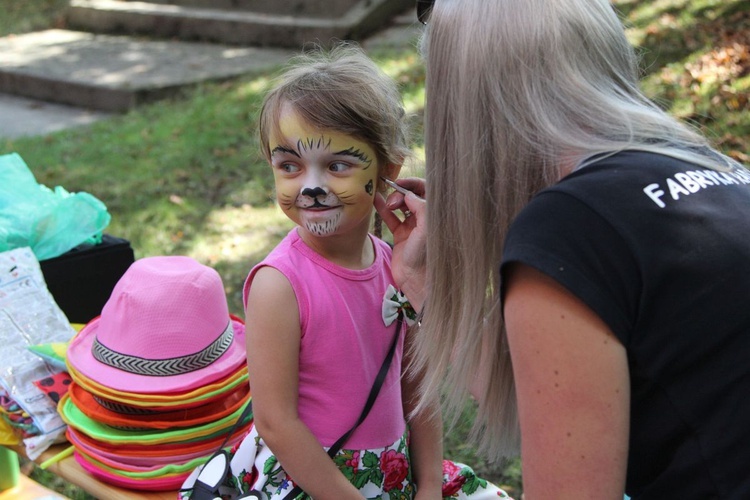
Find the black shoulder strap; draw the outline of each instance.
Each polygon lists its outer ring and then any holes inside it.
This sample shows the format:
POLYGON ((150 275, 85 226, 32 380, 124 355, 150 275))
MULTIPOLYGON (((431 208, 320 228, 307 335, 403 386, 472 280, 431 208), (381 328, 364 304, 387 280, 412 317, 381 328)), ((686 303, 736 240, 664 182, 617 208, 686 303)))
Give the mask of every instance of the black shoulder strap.
POLYGON ((343 435, 329 448, 328 453, 330 457, 334 457, 360 424, 365 420, 373 406, 388 372, 398 343, 399 333, 402 327, 402 314, 399 313, 396 331, 388 352, 378 373, 372 387, 362 412, 356 424, 343 435))
MULTIPOLYGON (((328 450, 328 454, 332 459, 361 423, 365 420, 374 404, 389 370, 395 352, 403 322, 403 314, 399 311, 396 330, 388 352, 378 373, 369 394, 362 412, 359 418, 352 428, 342 435, 328 450)), ((288 494, 284 496, 283 500, 289 500, 293 499, 303 491, 299 486, 295 486, 288 494)))
MULTIPOLYGON (((356 423, 333 444, 328 450, 328 454, 332 459, 341 448, 361 423, 365 420, 373 406, 389 370, 398 342, 399 337, 403 324, 403 314, 399 312, 396 329, 395 333, 388 351, 374 382, 360 416, 356 423)), ((240 416, 227 434, 223 442, 209 460, 210 461, 216 456, 222 453, 224 447, 237 428, 248 416, 252 414, 252 399, 247 404, 240 416)), ((287 495, 285 495, 283 500, 290 500, 294 498, 303 491, 299 486, 295 486, 287 495)))

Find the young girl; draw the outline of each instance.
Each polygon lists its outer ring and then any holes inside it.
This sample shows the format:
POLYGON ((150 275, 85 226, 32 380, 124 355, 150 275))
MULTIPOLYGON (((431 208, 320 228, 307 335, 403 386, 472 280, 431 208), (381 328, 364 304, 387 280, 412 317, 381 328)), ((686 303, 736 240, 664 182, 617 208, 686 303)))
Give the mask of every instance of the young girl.
POLYGON ((254 429, 233 456, 231 468, 241 492, 256 489, 268 498, 284 498, 297 486, 314 499, 409 498, 508 498, 502 490, 476 477, 468 467, 442 461, 442 427, 438 412, 412 415, 417 380, 402 375, 404 343, 410 341, 404 321, 390 368, 369 414, 332 460, 325 451, 357 422, 399 325, 406 299, 394 289, 390 268, 391 253, 389 245, 369 234, 376 192, 386 190, 382 177, 395 179, 408 152, 403 109, 396 84, 357 48, 341 45, 327 54, 320 51, 305 55, 283 75, 278 85, 266 96, 260 116, 261 147, 274 172, 277 200, 283 212, 297 225, 267 257, 250 271, 244 289, 249 373, 253 397, 254 429))

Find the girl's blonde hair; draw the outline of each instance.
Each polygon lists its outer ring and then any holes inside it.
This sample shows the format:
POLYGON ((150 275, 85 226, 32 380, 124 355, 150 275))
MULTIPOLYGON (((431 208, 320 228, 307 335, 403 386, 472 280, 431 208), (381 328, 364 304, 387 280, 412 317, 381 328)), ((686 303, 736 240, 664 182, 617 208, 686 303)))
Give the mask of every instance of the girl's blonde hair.
POLYGON ((330 51, 317 47, 292 59, 263 101, 259 119, 259 130, 261 149, 269 163, 271 154, 269 140, 271 133, 279 131, 279 118, 283 104, 288 103, 308 124, 317 128, 348 134, 371 145, 374 149, 381 167, 387 164, 401 165, 410 152, 408 145, 408 129, 401 97, 397 84, 387 75, 355 44, 339 42, 330 51))
POLYGON ((647 99, 639 89, 637 59, 608 0, 436 0, 421 44, 427 67, 425 130, 427 197, 429 203, 427 256, 429 295, 425 308, 426 313, 415 348, 415 369, 427 372, 422 388, 426 402, 440 393, 454 416, 462 409, 468 389, 479 380, 490 381, 482 387, 474 436, 481 436, 481 449, 496 458, 516 453, 520 444, 512 368, 503 324, 499 267, 506 233, 511 221, 537 191, 552 184, 593 155, 629 149, 649 150, 685 159, 707 167, 718 168, 716 156, 703 152, 704 138, 672 118, 647 99))

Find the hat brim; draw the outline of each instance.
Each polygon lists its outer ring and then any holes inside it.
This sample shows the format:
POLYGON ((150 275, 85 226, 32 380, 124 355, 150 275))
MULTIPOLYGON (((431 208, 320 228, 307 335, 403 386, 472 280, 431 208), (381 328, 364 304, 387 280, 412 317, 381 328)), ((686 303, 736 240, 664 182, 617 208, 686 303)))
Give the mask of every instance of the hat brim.
POLYGON ((164 464, 136 465, 126 464, 90 453, 85 449, 79 447, 74 450, 93 464, 116 475, 136 479, 150 479, 188 473, 196 467, 201 465, 209 459, 211 455, 209 454, 183 461, 176 459, 170 463, 164 464))
POLYGON ((226 435, 235 422, 241 415, 245 405, 232 414, 222 418, 202 425, 185 428, 177 428, 166 430, 153 429, 149 430, 132 431, 115 428, 96 421, 85 415, 75 404, 67 393, 60 401, 58 408, 59 413, 63 421, 81 432, 97 440, 112 443, 162 444, 198 440, 210 439, 221 434, 226 435))
MULTIPOLYGON (((106 456, 115 456, 124 461, 133 460, 137 462, 142 459, 149 460, 153 458, 160 460, 183 454, 194 454, 201 455, 213 453, 225 440, 227 434, 220 434, 204 440, 157 444, 110 443, 93 438, 69 425, 65 434, 73 433, 75 437, 74 441, 82 443, 85 449, 96 449, 106 456)), ((252 419, 235 429, 231 437, 227 442, 227 446, 233 445, 236 441, 240 441, 253 425, 252 419)))
MULTIPOLYGON (((110 451, 100 446, 98 442, 88 439, 81 433, 69 426, 65 433, 68 441, 78 450, 104 463, 108 463, 108 460, 119 465, 123 469, 130 466, 164 466, 169 464, 184 463, 196 458, 204 457, 212 454, 221 443, 221 441, 214 444, 210 442, 199 450, 185 453, 180 450, 173 450, 170 454, 156 455, 150 452, 155 446, 148 446, 148 452, 144 452, 142 456, 125 455, 116 451, 110 451)), ((242 440, 243 435, 236 435, 227 441, 226 447, 232 446, 242 440)))
POLYGON ((242 365, 226 377, 219 379, 215 382, 186 392, 176 392, 165 394, 146 394, 115 391, 80 374, 72 365, 68 364, 67 369, 73 381, 92 394, 108 401, 123 404, 130 406, 165 411, 172 409, 190 408, 215 401, 223 397, 228 392, 237 388, 240 384, 247 384, 248 378, 247 365, 242 365))
POLYGON ((202 424, 217 420, 235 412, 245 404, 249 398, 249 385, 244 384, 229 392, 220 400, 192 408, 149 413, 131 414, 118 413, 106 408, 96 401, 93 395, 74 382, 70 385, 68 392, 73 401, 80 410, 91 419, 115 427, 157 429, 164 429, 188 427, 202 424))
POLYGON ((168 491, 178 489, 189 475, 188 473, 149 479, 136 479, 120 476, 97 466, 90 462, 79 453, 75 451, 74 456, 79 465, 87 472, 103 482, 128 489, 148 491, 168 491))
POLYGON ((70 342, 67 352, 68 363, 83 376, 119 391, 147 394, 163 394, 175 392, 182 392, 211 383, 228 375, 246 362, 245 335, 244 323, 231 317, 234 333, 232 345, 217 360, 203 368, 183 374, 159 377, 135 374, 105 364, 97 360, 92 353, 92 347, 97 335, 101 317, 97 317, 88 323, 70 342))

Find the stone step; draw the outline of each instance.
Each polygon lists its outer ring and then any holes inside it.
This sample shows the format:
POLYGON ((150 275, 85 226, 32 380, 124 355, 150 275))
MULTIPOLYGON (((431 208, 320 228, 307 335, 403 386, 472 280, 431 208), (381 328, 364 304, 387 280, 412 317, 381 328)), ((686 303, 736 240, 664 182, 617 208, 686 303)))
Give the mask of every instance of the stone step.
POLYGON ((0 39, 0 92, 103 111, 125 111, 141 104, 174 95, 183 89, 204 82, 225 80, 245 75, 267 71, 285 63, 295 51, 288 49, 230 46, 226 45, 165 40, 150 40, 66 30, 48 30, 0 39))
MULTIPOLYGON (((66 17, 67 26, 72 29, 92 32, 135 35, 139 34, 168 39, 195 40, 237 45, 264 46, 299 48, 310 42, 328 45, 332 39, 361 40, 379 28, 391 17, 403 11, 404 5, 402 0, 361 0, 345 2, 338 0, 334 3, 341 12, 337 14, 335 9, 327 16, 313 16, 305 12, 297 15, 246 10, 242 8, 227 9, 232 0, 217 0, 224 8, 204 8, 207 3, 196 0, 183 0, 183 4, 116 0, 71 0, 66 17)), ((300 1, 278 0, 279 5, 293 5, 305 3, 300 1)), ((255 3, 245 0, 237 4, 248 8, 255 3)), ((259 5, 272 5, 271 0, 263 0, 259 5)), ((313 1, 310 5, 326 5, 323 1, 313 1)))
MULTIPOLYGON (((0 117, 10 108, 12 96, 71 106, 98 113, 122 112, 144 103, 175 95, 184 89, 204 82, 219 81, 265 72, 282 65, 311 39, 310 31, 300 30, 301 26, 365 32, 364 23, 380 32, 368 38, 353 35, 337 37, 361 42, 365 46, 404 43, 405 38, 413 38, 418 27, 411 7, 406 12, 400 0, 336 0, 332 2, 349 2, 354 6, 339 20, 309 17, 283 16, 240 11, 251 2, 259 5, 270 0, 214 0, 215 4, 224 6, 223 10, 168 5, 164 3, 104 0, 71 0, 71 7, 106 20, 108 14, 99 10, 105 4, 118 7, 129 6, 144 12, 151 10, 161 13, 154 18, 142 13, 142 36, 135 37, 106 33, 124 31, 111 20, 102 23, 98 32, 70 30, 49 30, 0 38, 0 93, 8 102, 0 101, 0 117), (186 26, 219 32, 244 31, 230 21, 249 18, 266 19, 273 33, 285 32, 295 43, 284 40, 268 45, 247 44, 248 38, 221 43, 183 41, 168 30, 160 29, 161 24, 186 26), (181 18, 175 12, 190 13, 181 18), (86 9, 95 3, 98 9, 86 9), (162 17, 171 12, 174 18, 162 17), (154 32, 163 38, 153 38, 154 32), (215 16, 213 22, 207 13, 215 16)), ((170 0, 180 2, 200 4, 202 0, 170 0)), ((286 3, 303 0, 274 0, 286 3)), ((203 36, 186 38, 210 38, 202 31, 203 36)), ((329 41, 321 36, 319 42, 329 41)))
MULTIPOLYGON (((196 7, 210 9, 243 10, 266 14, 283 15, 290 15, 295 17, 334 18, 343 16, 349 10, 355 6, 358 0, 148 0, 152 3, 169 4, 187 7, 196 7)), ((128 1, 139 1, 137 0, 124 0, 128 1)))

